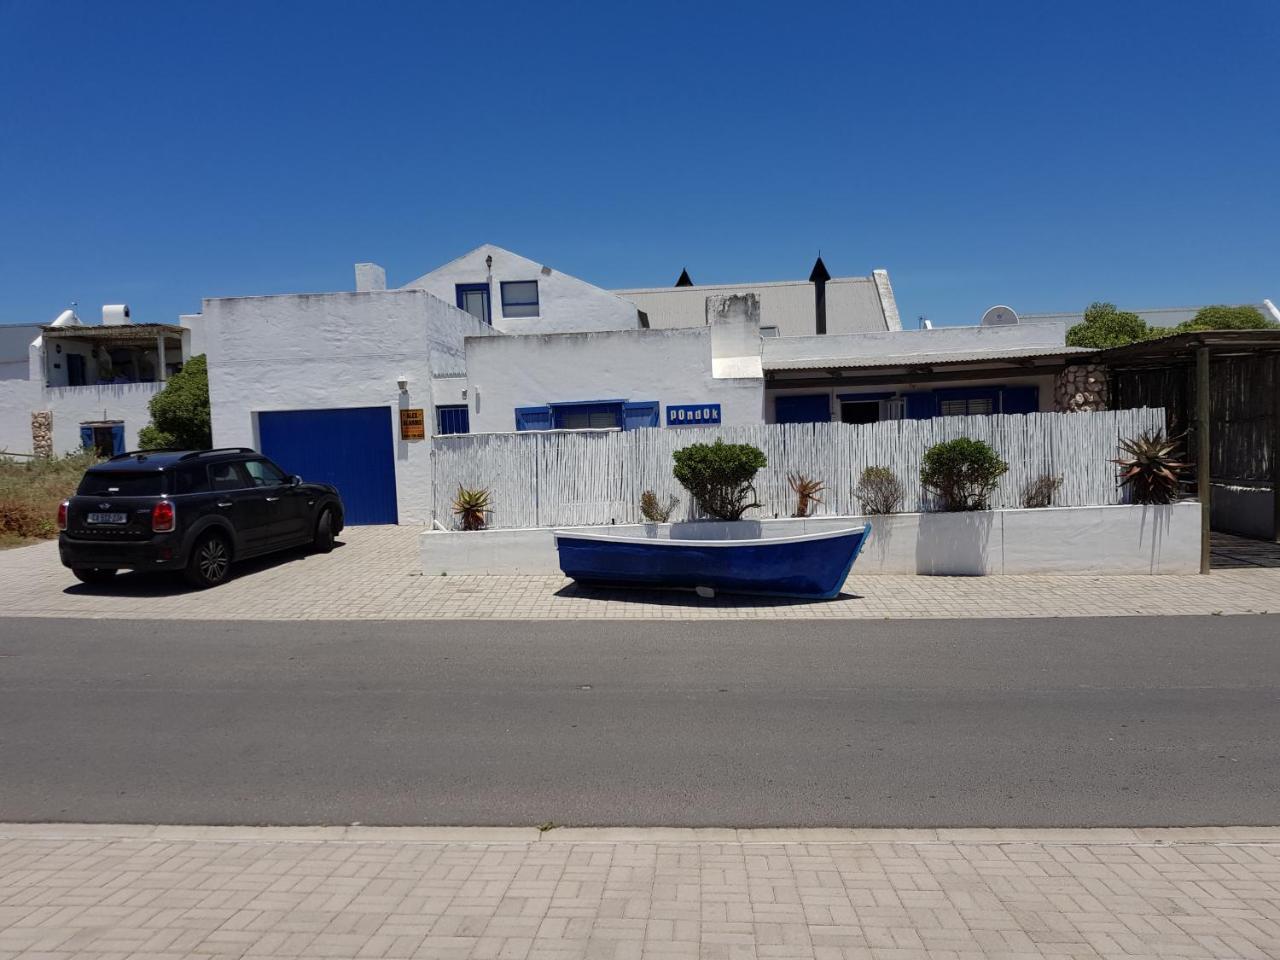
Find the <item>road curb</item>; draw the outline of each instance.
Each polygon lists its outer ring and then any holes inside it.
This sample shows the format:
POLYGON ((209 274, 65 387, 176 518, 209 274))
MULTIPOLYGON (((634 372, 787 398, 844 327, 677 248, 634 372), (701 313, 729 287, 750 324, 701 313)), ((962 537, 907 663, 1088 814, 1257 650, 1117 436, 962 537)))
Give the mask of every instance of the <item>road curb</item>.
POLYGON ((544 831, 537 827, 307 826, 237 826, 41 823, 0 823, 0 840, 69 840, 189 842, 322 842, 485 845, 549 843, 602 844, 678 844, 699 843, 728 844, 946 844, 962 846, 992 844, 1095 845, 1243 844, 1280 843, 1280 827, 1072 828, 968 828, 900 829, 629 827, 552 828, 544 831))

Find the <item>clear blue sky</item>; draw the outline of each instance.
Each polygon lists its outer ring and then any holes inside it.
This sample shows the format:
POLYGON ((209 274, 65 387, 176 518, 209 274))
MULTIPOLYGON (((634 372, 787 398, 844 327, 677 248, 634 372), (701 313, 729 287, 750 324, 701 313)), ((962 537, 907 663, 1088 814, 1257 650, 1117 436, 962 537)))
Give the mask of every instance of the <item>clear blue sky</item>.
POLYGON ((1082 308, 1095 298, 1135 307, 1280 299, 1280 3, 1270 0, 1221 2, 759 4, 553 3, 83 2, 0 0, 0 322, 47 322, 72 299, 90 320, 103 302, 130 302, 137 320, 173 320, 206 297, 352 289, 354 261, 379 261, 396 285, 489 240, 605 287, 669 285, 686 265, 697 282, 806 278, 818 248, 834 276, 889 269, 905 321, 975 322, 986 305, 1004 301, 1025 312, 1082 308))

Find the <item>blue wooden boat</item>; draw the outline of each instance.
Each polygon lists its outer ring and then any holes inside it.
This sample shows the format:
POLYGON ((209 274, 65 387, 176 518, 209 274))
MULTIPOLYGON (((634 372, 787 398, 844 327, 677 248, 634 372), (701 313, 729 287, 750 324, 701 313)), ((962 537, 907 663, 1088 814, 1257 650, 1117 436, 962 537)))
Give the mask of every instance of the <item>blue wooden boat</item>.
POLYGON ((554 531, 561 569, 566 576, 583 584, 634 587, 694 589, 704 595, 713 595, 712 591, 827 600, 837 596, 868 536, 870 526, 862 526, 773 538, 707 540, 667 539, 611 533, 554 531))

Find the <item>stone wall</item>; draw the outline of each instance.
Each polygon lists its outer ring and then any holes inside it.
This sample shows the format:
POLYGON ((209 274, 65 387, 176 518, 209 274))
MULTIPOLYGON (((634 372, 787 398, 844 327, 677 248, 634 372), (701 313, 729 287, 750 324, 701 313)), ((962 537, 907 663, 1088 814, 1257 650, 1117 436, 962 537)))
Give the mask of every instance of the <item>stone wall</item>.
POLYGON ((1055 409, 1059 412, 1089 412, 1102 411, 1108 409, 1108 387, 1105 367, 1098 364, 1079 364, 1066 367, 1056 378, 1054 395, 1055 409))
POLYGON ((31 414, 32 446, 33 453, 38 457, 51 458, 54 454, 53 431, 53 415, 51 411, 36 411, 31 414))

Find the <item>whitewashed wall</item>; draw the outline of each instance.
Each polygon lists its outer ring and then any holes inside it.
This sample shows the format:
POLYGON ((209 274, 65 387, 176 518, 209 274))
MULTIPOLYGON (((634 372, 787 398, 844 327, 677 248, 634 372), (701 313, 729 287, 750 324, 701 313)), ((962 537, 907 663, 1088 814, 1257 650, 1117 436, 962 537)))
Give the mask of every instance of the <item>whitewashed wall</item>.
POLYGON ((449 304, 456 304, 456 284, 489 283, 492 324, 504 333, 545 333, 635 329, 640 325, 635 305, 589 283, 491 244, 485 244, 405 285, 404 289, 426 290, 449 304), (527 318, 507 318, 502 315, 501 281, 538 281, 540 316, 527 318), (494 258, 491 270, 484 261, 487 256, 494 258))
POLYGON ((160 383, 125 384, 51 388, 45 389, 35 381, 11 380, 0 382, 0 449, 25 453, 32 453, 31 412, 47 410, 53 414, 53 445, 55 454, 61 455, 80 449, 80 424, 85 421, 118 420, 124 423, 126 448, 139 448, 138 431, 150 422, 149 401, 164 385, 160 383))
POLYGON ((1119 439, 1164 427, 1162 408, 1093 413, 980 416, 894 421, 858 426, 835 423, 619 431, 530 432, 435 438, 432 443, 435 518, 449 525, 452 499, 459 485, 491 490, 493 527, 525 527, 638 522, 640 493, 651 488, 663 499, 673 494, 682 500, 674 519, 692 517, 690 497, 672 477, 672 452, 694 442, 726 441, 754 444, 766 454, 769 466, 758 475, 756 487, 762 507, 747 516, 790 516, 796 499, 787 482, 787 473, 795 472, 823 480, 828 487, 817 514, 856 515, 862 511, 853 491, 864 467, 876 465, 891 467, 904 485, 903 513, 926 508, 918 480, 922 455, 933 444, 963 436, 987 441, 1010 466, 991 501, 994 508, 1020 507, 1024 485, 1044 473, 1064 478, 1054 504, 1058 506, 1103 505, 1121 502, 1114 463, 1119 439))
POLYGON ((664 410, 667 404, 720 403, 725 424, 760 423, 763 419, 763 380, 758 378, 729 379, 712 376, 712 329, 705 326, 699 329, 600 332, 592 334, 503 337, 467 341, 466 371, 469 388, 472 433, 512 431, 515 408, 565 402, 616 399, 661 402, 664 410))
MULTIPOLYGON (((462 366, 464 336, 487 336, 493 332, 468 315, 420 290, 205 300, 203 313, 215 445, 259 447, 256 413, 267 411, 375 406, 389 406, 395 423, 400 406, 431 408, 433 372, 453 372, 462 366), (396 380, 402 375, 408 379, 408 394, 401 394, 396 380)), ((395 468, 400 522, 424 522, 432 510, 430 442, 401 442, 397 430, 395 468)))

